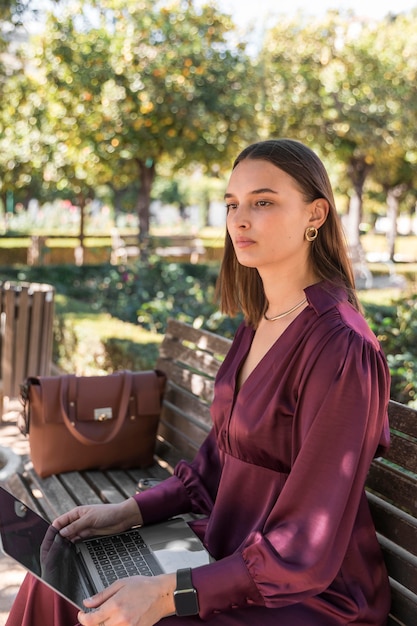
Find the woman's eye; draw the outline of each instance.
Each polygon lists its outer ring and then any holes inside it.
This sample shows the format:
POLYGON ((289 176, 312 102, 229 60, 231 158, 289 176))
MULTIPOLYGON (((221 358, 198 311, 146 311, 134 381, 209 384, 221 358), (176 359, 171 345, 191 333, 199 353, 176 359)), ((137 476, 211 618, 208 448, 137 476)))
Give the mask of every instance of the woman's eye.
POLYGON ((227 203, 225 206, 228 212, 231 210, 235 209, 237 208, 237 204, 233 203, 227 203))
POLYGON ((256 202, 257 206, 266 207, 272 204, 271 203, 271 202, 264 200, 260 200, 256 202))

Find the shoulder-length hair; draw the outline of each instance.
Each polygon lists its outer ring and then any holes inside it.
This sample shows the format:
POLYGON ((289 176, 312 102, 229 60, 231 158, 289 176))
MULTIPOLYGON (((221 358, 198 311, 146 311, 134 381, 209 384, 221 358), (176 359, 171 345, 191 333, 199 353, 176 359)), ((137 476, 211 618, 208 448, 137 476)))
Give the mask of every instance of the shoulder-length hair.
MULTIPOLYGON (((326 220, 320 228, 318 236, 310 245, 310 259, 314 270, 319 278, 345 288, 350 302, 358 311, 362 310, 356 294, 353 271, 348 255, 346 242, 339 217, 336 210, 333 192, 327 172, 321 160, 312 150, 299 141, 288 139, 278 139, 258 142, 251 145, 242 151, 233 164, 233 170, 243 159, 255 159, 268 161, 288 174, 295 180, 307 203, 320 198, 326 199, 329 205, 329 212, 326 220)), ((262 282, 257 269, 245 267, 238 262, 230 236, 226 231, 224 253, 217 284, 217 294, 222 312, 234 317, 242 310, 246 322, 256 327, 265 311, 267 304, 262 282)))

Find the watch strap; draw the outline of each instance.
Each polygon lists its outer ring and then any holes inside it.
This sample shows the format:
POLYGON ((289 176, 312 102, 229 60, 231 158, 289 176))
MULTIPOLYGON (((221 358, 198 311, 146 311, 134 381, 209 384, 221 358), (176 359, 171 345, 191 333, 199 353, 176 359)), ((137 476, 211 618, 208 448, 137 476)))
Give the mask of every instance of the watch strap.
POLYGON ((193 587, 191 571, 191 568, 178 569, 176 574, 177 580, 177 586, 174 592, 174 602, 177 616, 182 616, 197 615, 199 611, 199 606, 197 594, 197 590, 193 587))
POLYGON ((177 570, 177 590, 185 590, 189 589, 194 587, 193 586, 191 572, 191 568, 185 568, 177 570))

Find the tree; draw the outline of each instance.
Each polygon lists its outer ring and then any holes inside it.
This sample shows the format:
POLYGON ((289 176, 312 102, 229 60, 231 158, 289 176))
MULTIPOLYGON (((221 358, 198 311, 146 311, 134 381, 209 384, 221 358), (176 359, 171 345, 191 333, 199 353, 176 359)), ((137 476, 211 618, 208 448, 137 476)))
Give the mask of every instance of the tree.
POLYGON ((47 157, 41 148, 41 130, 43 115, 43 106, 37 84, 22 70, 24 66, 24 58, 15 58, 22 63, 17 69, 8 71, 3 85, 0 112, 0 190, 4 204, 6 194, 17 194, 20 202, 35 196, 39 197, 41 190, 43 169, 47 161, 47 157))
POLYGON ((397 230, 397 220, 400 209, 400 203, 417 184, 417 64, 415 60, 415 52, 417 44, 416 23, 417 12, 414 16, 401 16, 388 20, 384 28, 373 29, 367 32, 367 44, 382 64, 384 69, 383 80, 390 92, 385 94, 386 98, 385 105, 388 112, 385 130, 387 138, 387 147, 376 156, 372 177, 382 188, 386 196, 387 204, 387 216, 389 220, 389 230, 387 234, 389 259, 394 261, 397 230))
POLYGON ((40 72, 45 67, 45 86, 50 107, 48 124, 56 139, 53 163, 50 167, 55 181, 72 164, 79 168, 81 155, 86 154, 91 164, 84 160, 83 176, 93 184, 109 182, 113 187, 123 188, 136 177, 140 182, 137 204, 140 243, 146 242, 149 231, 149 210, 151 191, 158 164, 168 157, 177 168, 197 161, 208 171, 227 165, 240 146, 254 134, 252 119, 254 91, 249 81, 250 67, 242 46, 232 47, 227 38, 233 27, 230 19, 208 5, 196 10, 191 1, 174 3, 166 7, 148 0, 103 0, 94 13, 88 5, 71 4, 65 17, 49 19, 37 57, 40 72))
MULTIPOLYGON (((382 56, 373 47, 370 35, 376 27, 372 24, 364 25, 354 19, 346 20, 334 12, 329 12, 325 19, 305 24, 297 20, 279 23, 269 32, 261 57, 265 79, 265 108, 268 118, 266 122, 270 134, 292 135, 313 144, 326 159, 342 163, 351 186, 349 210, 350 226, 348 234, 351 247, 360 249, 359 227, 362 217, 362 203, 365 184, 381 154, 390 149, 398 120, 397 109, 402 91, 387 80, 386 56, 390 54, 390 45, 387 41, 386 54, 382 56)), ((384 29, 389 29, 390 25, 389 21, 383 23, 384 29)))

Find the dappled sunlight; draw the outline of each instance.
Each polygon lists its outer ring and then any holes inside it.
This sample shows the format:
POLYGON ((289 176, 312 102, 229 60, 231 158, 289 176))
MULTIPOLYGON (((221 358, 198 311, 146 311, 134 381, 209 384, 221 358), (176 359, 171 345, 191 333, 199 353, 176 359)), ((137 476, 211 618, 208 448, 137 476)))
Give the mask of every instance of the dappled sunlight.
POLYGON ((313 549, 322 545, 324 541, 328 540, 328 533, 330 525, 330 513, 327 511, 322 511, 311 515, 311 524, 312 530, 310 536, 311 538, 310 545, 313 549))
POLYGON ((192 376, 191 379, 191 389, 194 394, 198 396, 203 393, 204 389, 204 384, 202 378, 199 376, 192 376))
POLYGON ((351 452, 347 452, 344 456, 341 466, 341 475, 349 479, 353 474, 356 468, 355 455, 351 452))

